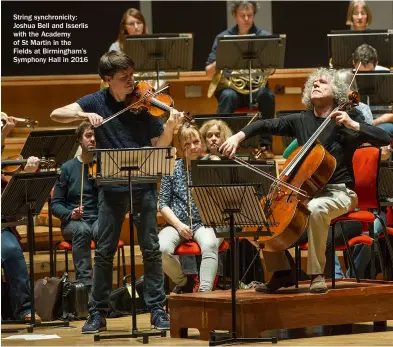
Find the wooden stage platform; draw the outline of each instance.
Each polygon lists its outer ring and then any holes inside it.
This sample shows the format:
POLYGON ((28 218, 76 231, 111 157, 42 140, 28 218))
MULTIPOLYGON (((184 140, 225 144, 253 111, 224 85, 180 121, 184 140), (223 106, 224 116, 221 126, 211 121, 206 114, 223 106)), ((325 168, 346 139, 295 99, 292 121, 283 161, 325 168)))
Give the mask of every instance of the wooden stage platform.
MULTIPOLYGON (((393 282, 373 281, 364 281, 360 283, 350 280, 338 280, 335 289, 323 294, 309 294, 309 281, 300 283, 298 290, 294 287, 281 290, 275 294, 265 294, 256 292, 252 289, 237 291, 237 337, 258 337, 265 331, 269 330, 302 328, 316 326, 338 325, 365 322, 379 322, 374 325, 380 326, 382 322, 393 319, 393 282)), ((231 330, 231 290, 202 293, 174 295, 169 296, 169 304, 171 316, 171 338, 187 337, 187 328, 194 328, 199 330, 201 340, 208 340, 210 330, 231 330)))

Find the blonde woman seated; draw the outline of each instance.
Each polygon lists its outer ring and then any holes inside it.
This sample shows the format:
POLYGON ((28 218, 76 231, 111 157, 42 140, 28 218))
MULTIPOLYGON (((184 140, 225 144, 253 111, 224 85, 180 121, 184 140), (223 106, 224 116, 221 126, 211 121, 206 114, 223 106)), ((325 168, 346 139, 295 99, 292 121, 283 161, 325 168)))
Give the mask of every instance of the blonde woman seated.
POLYGON ((216 119, 212 119, 203 123, 200 129, 201 136, 203 145, 206 149, 207 155, 206 153, 205 159, 215 159, 210 157, 213 154, 218 154, 218 149, 228 138, 232 136, 232 131, 229 127, 227 123, 221 120, 216 119))
POLYGON ((192 184, 191 161, 200 158, 203 154, 203 150, 201 138, 197 128, 193 126, 183 125, 178 132, 179 144, 184 153, 183 158, 177 160, 175 167, 173 176, 165 176, 162 178, 160 191, 159 204, 160 212, 169 225, 162 230, 158 236, 163 259, 163 270, 172 280, 177 286, 181 287, 183 293, 189 293, 193 292, 194 282, 193 278, 185 275, 178 259, 173 255, 175 249, 178 245, 192 240, 198 243, 201 249, 202 257, 200 269, 200 292, 211 291, 213 286, 218 266, 218 249, 223 239, 217 238, 213 229, 204 227, 196 205, 191 195, 187 191, 188 184, 192 184), (191 214, 188 204, 189 199, 191 206, 191 214))

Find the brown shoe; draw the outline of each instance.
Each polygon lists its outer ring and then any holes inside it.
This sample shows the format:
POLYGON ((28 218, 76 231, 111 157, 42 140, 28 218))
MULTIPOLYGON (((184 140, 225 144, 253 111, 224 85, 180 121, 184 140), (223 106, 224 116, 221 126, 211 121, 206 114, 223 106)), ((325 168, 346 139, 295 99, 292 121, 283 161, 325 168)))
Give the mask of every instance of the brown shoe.
POLYGON ((310 284, 310 293, 325 293, 328 289, 325 281, 325 277, 322 275, 315 275, 315 278, 313 275, 313 277, 310 284))
MULTIPOLYGON (((31 320, 31 315, 29 312, 28 314, 24 316, 24 320, 29 321, 27 320, 31 320)), ((35 315, 35 321, 37 322, 41 322, 42 320, 40 316, 36 314, 35 315)))

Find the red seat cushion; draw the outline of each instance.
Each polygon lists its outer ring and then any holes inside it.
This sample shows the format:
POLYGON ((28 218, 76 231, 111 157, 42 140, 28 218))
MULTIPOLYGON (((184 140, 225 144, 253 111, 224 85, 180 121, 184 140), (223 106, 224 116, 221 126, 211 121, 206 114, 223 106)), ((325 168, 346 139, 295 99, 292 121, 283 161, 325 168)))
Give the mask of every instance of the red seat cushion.
MULTIPOLYGON (((201 251, 200 247, 197 242, 193 241, 189 242, 186 242, 176 247, 175 251, 174 252, 175 255, 201 255, 201 251)), ((229 244, 228 242, 224 240, 221 244, 218 251, 219 253, 224 251, 228 249, 229 248, 229 244)))
POLYGON ((64 241, 61 241, 58 247, 59 250, 72 250, 72 245, 68 241, 62 240, 64 241))
MULTIPOLYGON (((373 241, 372 238, 367 235, 359 235, 347 241, 350 247, 360 243, 362 244, 371 245, 373 241)), ((308 250, 308 243, 305 243, 298 246, 302 250, 308 250)), ((345 243, 344 245, 337 246, 336 245, 335 250, 345 250, 346 248, 345 243)))
MULTIPOLYGON (((123 248, 125 244, 123 240, 119 240, 118 244, 118 248, 123 248)), ((92 248, 90 249, 94 249, 92 250, 96 249, 96 245, 94 241, 92 239, 90 247, 92 248)))
POLYGON ((197 242, 192 241, 190 242, 186 242, 176 247, 174 254, 179 255, 199 255, 201 254, 201 250, 200 247, 197 242))
POLYGON ((374 222, 375 218, 376 218, 374 214, 368 211, 364 211, 362 210, 360 211, 356 211, 345 214, 338 217, 331 221, 331 225, 336 222, 340 220, 351 220, 363 222, 368 223, 374 222))
MULTIPOLYGON (((367 235, 360 235, 358 236, 357 236, 348 240, 348 245, 351 247, 357 244, 359 244, 372 245, 373 241, 372 238, 367 235)), ((345 243, 344 245, 338 246, 334 249, 339 250, 345 250, 346 248, 345 243)))
MULTIPOLYGON (((389 234, 387 235, 393 236, 393 227, 386 227, 386 232, 389 234)), ((386 236, 382 233, 381 233, 377 236, 380 238, 384 238, 386 236)))
MULTIPOLYGON (((242 107, 235 109, 234 113, 246 113, 250 112, 249 107, 242 107)), ((252 108, 252 111, 250 111, 255 113, 260 111, 256 108, 252 108)))

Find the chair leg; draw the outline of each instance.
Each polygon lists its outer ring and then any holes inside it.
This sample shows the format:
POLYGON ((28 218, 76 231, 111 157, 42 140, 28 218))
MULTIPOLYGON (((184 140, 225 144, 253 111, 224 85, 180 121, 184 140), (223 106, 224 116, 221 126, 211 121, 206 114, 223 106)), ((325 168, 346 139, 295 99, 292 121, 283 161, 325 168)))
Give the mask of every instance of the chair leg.
POLYGON ((125 247, 123 246, 121 250, 122 254, 120 255, 122 255, 122 259, 123 273, 123 278, 126 277, 127 274, 126 273, 127 269, 126 271, 126 264, 125 251, 125 247))
POLYGON ((57 274, 57 250, 60 243, 57 243, 54 249, 54 254, 53 252, 54 260, 54 275, 56 278, 57 274))
POLYGON ((343 230, 342 223, 340 222, 342 233, 343 238, 345 243, 346 249, 348 255, 350 267, 352 268, 355 274, 356 279, 357 283, 360 283, 360 280, 355 266, 354 261, 352 250, 348 243, 347 239, 343 230))
POLYGON ((332 289, 335 289, 335 224, 337 223, 333 223, 332 228, 332 238, 331 245, 332 249, 331 254, 331 260, 332 272, 331 276, 332 284, 332 289))
POLYGON ((117 251, 117 288, 121 287, 120 286, 120 248, 118 248, 117 251))
POLYGON ((65 249, 65 268, 67 275, 69 274, 68 269, 68 249, 65 249))
POLYGON ((295 287, 298 288, 299 286, 298 281, 299 283, 300 271, 301 266, 300 261, 301 263, 301 258, 299 257, 300 249, 298 243, 296 243, 295 246, 295 273, 296 275, 295 280, 296 282, 295 287))

